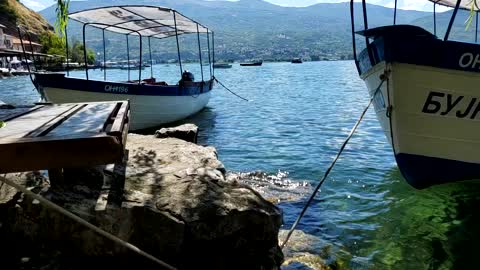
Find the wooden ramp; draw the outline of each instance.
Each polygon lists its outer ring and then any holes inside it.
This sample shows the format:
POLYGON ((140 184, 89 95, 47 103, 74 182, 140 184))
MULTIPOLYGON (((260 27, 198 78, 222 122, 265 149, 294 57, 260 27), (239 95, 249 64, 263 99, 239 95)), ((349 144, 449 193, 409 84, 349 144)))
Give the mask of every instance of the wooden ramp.
POLYGON ((18 172, 47 169, 52 173, 59 169, 75 167, 83 167, 121 162, 123 158, 129 123, 129 101, 116 101, 112 102, 78 103, 51 105, 39 105, 29 108, 7 109, 0 109, 0 122, 6 123, 0 129, 0 173, 18 172))

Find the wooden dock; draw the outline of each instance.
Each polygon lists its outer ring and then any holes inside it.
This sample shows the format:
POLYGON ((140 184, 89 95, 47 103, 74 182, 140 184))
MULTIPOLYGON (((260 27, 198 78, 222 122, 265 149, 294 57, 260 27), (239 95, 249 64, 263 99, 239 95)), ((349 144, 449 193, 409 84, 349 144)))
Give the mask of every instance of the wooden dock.
POLYGON ((122 162, 124 155, 129 123, 129 116, 130 110, 128 101, 116 101, 114 102, 77 103, 52 105, 51 104, 39 105, 27 108, 0 109, 0 173, 19 172, 37 170, 49 170, 50 177, 60 173, 63 168, 77 168, 122 162))

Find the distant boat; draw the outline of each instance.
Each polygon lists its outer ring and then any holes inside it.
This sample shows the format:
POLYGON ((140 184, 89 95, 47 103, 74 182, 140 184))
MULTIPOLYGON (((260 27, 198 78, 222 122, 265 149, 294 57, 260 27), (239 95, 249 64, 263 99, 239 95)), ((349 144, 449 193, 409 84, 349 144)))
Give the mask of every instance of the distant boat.
POLYGON ((300 58, 293 58, 291 61, 291 63, 302 63, 302 59, 300 58))
POLYGON ((213 63, 213 68, 222 69, 228 68, 232 68, 232 65, 227 63, 215 63, 214 65, 213 63))
POLYGON ((259 60, 261 61, 257 61, 245 63, 240 63, 240 66, 261 66, 263 62, 264 61, 259 60))
POLYGON ((141 66, 141 67, 138 65, 133 66, 132 64, 132 66, 128 67, 130 66, 121 66, 120 69, 123 70, 138 70, 140 67, 143 71, 145 68, 145 66, 141 66))

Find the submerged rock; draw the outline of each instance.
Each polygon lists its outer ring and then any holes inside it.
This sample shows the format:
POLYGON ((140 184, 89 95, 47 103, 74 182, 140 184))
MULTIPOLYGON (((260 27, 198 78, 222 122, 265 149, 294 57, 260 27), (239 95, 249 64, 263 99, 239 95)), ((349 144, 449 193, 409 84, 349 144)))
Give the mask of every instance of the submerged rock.
MULTIPOLYGON (((124 188, 120 194, 108 185, 84 179, 97 174, 90 171, 85 175, 70 169, 70 177, 65 178, 65 186, 51 188, 47 181, 39 180, 32 184, 34 191, 90 222, 153 255, 181 269, 278 269, 284 259, 278 244, 278 232, 283 220, 281 210, 263 198, 249 186, 225 179, 225 170, 213 147, 203 147, 175 138, 156 139, 152 136, 129 134, 127 146, 129 154, 124 188)), ((161 269, 156 265, 82 226, 20 193, 1 191, 7 188, 3 185, 0 189, 1 200, 0 207, 0 235, 6 262, 15 268, 76 269, 107 267, 150 269, 161 269)), ((10 177, 25 185, 25 177, 10 177)))

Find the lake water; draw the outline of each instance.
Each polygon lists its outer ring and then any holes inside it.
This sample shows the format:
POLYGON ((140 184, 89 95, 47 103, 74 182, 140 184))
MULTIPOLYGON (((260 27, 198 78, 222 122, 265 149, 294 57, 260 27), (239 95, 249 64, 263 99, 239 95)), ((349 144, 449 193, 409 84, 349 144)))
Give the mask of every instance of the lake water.
MULTIPOLYGON (((285 269, 320 269, 321 261, 338 269, 466 269, 476 265, 477 244, 480 239, 480 184, 476 182, 450 184, 417 191, 405 183, 397 167, 390 147, 371 108, 313 203, 298 227, 306 234, 302 238, 293 240, 287 252, 289 257, 303 258, 304 264, 293 263, 285 269)), ((251 100, 246 103, 216 85, 207 109, 184 122, 193 122, 200 126, 200 143, 215 146, 221 159, 228 170, 236 173, 260 171, 284 186, 285 192, 293 194, 299 190, 306 196, 304 183, 315 185, 333 158, 368 101, 367 93, 363 82, 359 79, 353 61, 334 62, 309 62, 297 65, 286 63, 266 63, 259 67, 240 67, 237 63, 230 69, 216 70, 216 77, 234 91, 251 100)), ((0 80, 0 100, 16 104, 23 104, 36 101, 38 97, 28 77, 17 77, 0 80)), ((305 197, 279 202, 284 212, 285 229, 289 228, 305 203, 305 197)), ((179 77, 179 67, 175 65, 154 65, 154 76, 174 83, 179 77)), ((109 70, 107 79, 126 79, 127 71, 109 70)), ((199 78, 199 65, 188 65, 189 69, 199 78)), ((103 78, 103 71, 90 71, 90 77, 103 78)), ((75 76, 84 77, 84 72, 76 71, 75 76)), ((148 67, 144 72, 148 77, 150 71, 148 67)), ((260 174, 249 173, 247 177, 260 174)), ((132 72, 132 79, 138 73, 132 72)))

